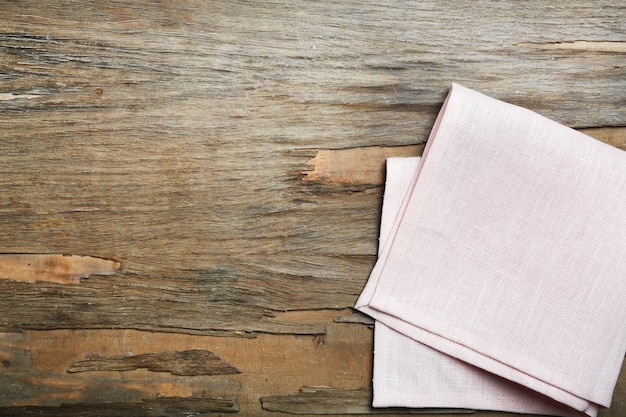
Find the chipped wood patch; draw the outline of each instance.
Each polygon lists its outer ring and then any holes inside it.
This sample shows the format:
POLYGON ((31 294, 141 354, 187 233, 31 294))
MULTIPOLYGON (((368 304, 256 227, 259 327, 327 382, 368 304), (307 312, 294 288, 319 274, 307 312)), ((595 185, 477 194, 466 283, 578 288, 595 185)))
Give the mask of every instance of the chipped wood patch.
POLYGON ((316 181, 345 184, 360 185, 366 184, 379 185, 384 182, 385 164, 386 159, 390 157, 420 156, 425 145, 407 145, 405 146, 373 146, 343 149, 320 149, 305 164, 307 168, 300 173, 305 181, 316 181))
POLYGON ((205 375, 218 375, 237 374, 242 372, 209 350, 187 350, 182 351, 151 353, 127 356, 91 357, 90 359, 73 362, 68 368, 68 372, 107 371, 129 371, 144 368, 154 372, 168 372, 174 375, 186 376, 205 375))
POLYGON ((375 322, 372 318, 362 313, 358 312, 356 312, 349 314, 335 317, 333 320, 336 323, 351 323, 364 324, 370 326, 368 327, 373 327, 375 322))
POLYGON ((423 408, 419 409, 399 408, 371 408, 372 391, 368 388, 342 389, 326 387, 302 387, 297 394, 278 395, 262 397, 261 400, 263 409, 270 411, 276 411, 294 414, 312 414, 316 415, 329 414, 342 414, 347 415, 362 414, 429 414, 456 413, 471 414, 475 410, 455 409, 423 408))
POLYGON ((202 415, 206 413, 232 413, 240 411, 236 399, 231 397, 221 398, 215 397, 211 398, 195 397, 156 397, 138 402, 118 402, 91 404, 80 403, 72 404, 62 404, 58 406, 30 406, 0 407, 0 416, 39 416, 44 415, 50 417, 76 417, 88 415, 92 416, 125 417, 129 416, 142 417, 202 415))
POLYGON ((0 254, 0 279, 28 282, 49 282, 65 284, 77 283, 82 279, 95 274, 102 275, 109 275, 118 273, 122 265, 117 261, 95 257, 85 256, 54 254, 0 254))

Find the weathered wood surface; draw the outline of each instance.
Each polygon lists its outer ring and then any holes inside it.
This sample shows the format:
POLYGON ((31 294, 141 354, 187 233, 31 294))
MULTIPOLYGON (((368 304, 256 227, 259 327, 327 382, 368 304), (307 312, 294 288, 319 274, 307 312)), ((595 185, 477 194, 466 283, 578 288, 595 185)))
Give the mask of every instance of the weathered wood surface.
MULTIPOLYGON (((305 385, 351 390, 370 386, 372 347, 370 322, 350 311, 375 261, 385 156, 419 155, 451 81, 531 109, 626 150, 626 8, 611 1, 537 2, 303 2, 299 1, 213 2, 183 0, 153 3, 126 1, 70 1, 2 2, 0 14, 0 255, 0 368, 0 414, 49 414, 52 406, 59 415, 120 408, 119 414, 147 415, 143 403, 157 397, 169 415, 207 411, 195 398, 236 398, 243 415, 273 415, 261 407, 260 398, 292 394, 305 385), (242 374, 182 376, 146 370, 67 373, 69 365, 88 358, 179 352, 197 349, 209 350, 240 370, 242 374), (174 398, 190 399, 180 409, 174 398), (28 259, 58 263, 28 264, 28 259)), ((604 416, 623 416, 626 396, 622 374, 613 406, 604 416)))

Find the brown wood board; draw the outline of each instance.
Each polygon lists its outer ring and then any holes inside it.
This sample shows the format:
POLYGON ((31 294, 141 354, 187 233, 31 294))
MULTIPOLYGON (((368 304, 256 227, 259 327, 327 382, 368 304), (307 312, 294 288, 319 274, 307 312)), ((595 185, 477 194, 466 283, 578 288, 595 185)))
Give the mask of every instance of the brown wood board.
MULTIPOLYGON (((350 310, 375 262, 386 156, 419 156, 451 81, 530 109, 626 150, 626 8, 609 1, 527 2, 223 1, 188 0, 157 2, 111 1, 46 1, 2 3, 0 17, 0 332, 0 415, 103 413, 150 415, 148 409, 172 415, 211 412, 209 404, 246 415, 281 415, 263 408, 261 398, 292 402, 302 387, 326 386, 315 393, 333 399, 338 414, 360 410, 375 413, 363 400, 371 388, 372 322, 350 310), (209 351, 242 373, 223 375, 173 375, 187 351, 209 351), (98 368, 87 372, 67 372, 76 363, 98 368), (117 360, 136 370, 112 370, 117 360), (341 402, 342 393, 352 393, 349 401, 341 402)), ((604 416, 625 415, 623 371, 612 406, 604 416)))

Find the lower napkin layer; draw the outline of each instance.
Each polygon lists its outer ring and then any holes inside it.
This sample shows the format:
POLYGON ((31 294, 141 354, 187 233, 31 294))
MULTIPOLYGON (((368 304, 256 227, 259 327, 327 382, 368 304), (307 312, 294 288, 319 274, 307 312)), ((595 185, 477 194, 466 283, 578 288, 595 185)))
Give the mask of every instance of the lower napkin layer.
POLYGON ((626 258, 623 254, 626 243, 626 160, 624 152, 521 108, 488 97, 454 84, 440 113, 396 219, 356 307, 393 330, 445 354, 541 394, 578 411, 594 416, 598 406, 609 406, 626 347, 626 258))
POLYGON ((596 409, 586 414, 573 409, 524 387, 470 365, 417 342, 393 330, 381 323, 375 323, 375 351, 373 388, 374 392, 373 407, 445 408, 486 410, 570 417, 578 417, 598 414, 596 409))
MULTIPOLYGON (((435 350, 400 333, 379 322, 375 322, 374 339, 375 354, 373 376, 373 407, 449 408, 478 409, 571 417, 579 417, 583 414, 526 388, 435 350)), ((381 220, 380 237, 381 248, 389 235, 404 198, 408 191, 411 180, 417 169, 420 157, 412 158, 391 158, 387 159, 385 190, 381 220)))

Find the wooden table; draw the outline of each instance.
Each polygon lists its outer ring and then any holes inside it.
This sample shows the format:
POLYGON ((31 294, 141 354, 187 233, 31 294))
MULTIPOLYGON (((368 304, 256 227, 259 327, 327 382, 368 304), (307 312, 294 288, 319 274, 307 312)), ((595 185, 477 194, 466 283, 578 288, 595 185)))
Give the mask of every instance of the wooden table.
MULTIPOLYGON (((369 407, 372 352, 371 321, 351 309, 375 262, 385 157, 419 155, 451 81, 538 112, 626 150, 626 9, 613 1, 460 2, 454 1, 169 1, 106 1, 10 1, 0 4, 0 338, 0 415, 190 415, 239 411, 241 415, 270 416, 287 412, 309 414, 377 414, 369 407)), ((608 416, 626 416, 626 374, 622 373, 608 416)), ((475 416, 504 416, 500 413, 475 412, 475 416)))

